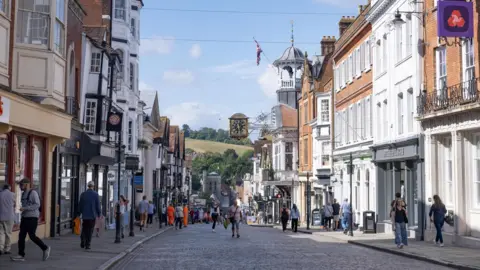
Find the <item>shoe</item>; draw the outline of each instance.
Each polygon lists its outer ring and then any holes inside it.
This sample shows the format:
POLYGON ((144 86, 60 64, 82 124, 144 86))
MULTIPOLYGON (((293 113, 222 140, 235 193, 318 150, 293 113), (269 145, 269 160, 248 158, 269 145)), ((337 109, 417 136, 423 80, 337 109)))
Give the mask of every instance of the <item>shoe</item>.
POLYGON ((43 251, 43 261, 45 261, 49 258, 51 249, 50 247, 47 247, 47 249, 43 251))
POLYGON ((240 238, 240 236, 241 235, 237 234, 237 238, 240 238))
POLYGON ((401 245, 400 243, 399 248, 402 249, 404 245, 402 243, 401 245))
POLYGON ((6 255, 7 255, 12 253, 10 251, 6 251, 2 253, 6 255))
POLYGON ((215 233, 215 229, 212 229, 212 232, 215 233))
POLYGON ((19 256, 10 257, 12 261, 25 261, 25 260, 24 256, 17 255, 19 256))
POLYGON ((442 243, 438 246, 443 247, 444 247, 444 244, 442 243))
POLYGON ((82 249, 85 248, 85 243, 83 242, 81 242, 80 246, 82 249))
POLYGON ((85 249, 87 250, 91 250, 91 247, 90 246, 86 246, 85 249))

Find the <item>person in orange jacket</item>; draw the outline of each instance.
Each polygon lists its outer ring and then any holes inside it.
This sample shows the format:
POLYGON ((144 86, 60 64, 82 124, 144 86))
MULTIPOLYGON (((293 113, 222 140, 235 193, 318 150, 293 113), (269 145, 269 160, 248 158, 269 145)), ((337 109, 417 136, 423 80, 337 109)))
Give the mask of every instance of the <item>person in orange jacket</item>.
POLYGON ((184 227, 187 227, 188 223, 188 217, 189 211, 187 205, 184 205, 183 211, 184 215, 183 220, 184 218, 183 223, 184 221, 184 227))
POLYGON ((175 210, 172 204, 170 204, 167 209, 168 224, 171 226, 173 226, 174 222, 174 216, 175 210))

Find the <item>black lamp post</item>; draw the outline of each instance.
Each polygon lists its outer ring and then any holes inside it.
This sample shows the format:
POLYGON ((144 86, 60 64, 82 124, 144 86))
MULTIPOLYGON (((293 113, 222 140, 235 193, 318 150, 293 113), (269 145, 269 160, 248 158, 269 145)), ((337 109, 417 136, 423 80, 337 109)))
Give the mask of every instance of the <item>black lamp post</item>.
POLYGON ((309 182, 310 175, 308 171, 307 173, 307 193, 306 191, 307 199, 307 219, 307 230, 310 230, 310 225, 311 203, 311 189, 310 180, 309 182))
POLYGON ((135 236, 134 229, 135 211, 135 195, 134 178, 134 171, 132 171, 131 180, 131 185, 132 189, 131 194, 131 201, 132 201, 130 213, 130 221, 129 230, 129 235, 130 237, 134 237, 135 236))
POLYGON ((125 148, 125 147, 122 143, 122 136, 121 132, 118 132, 119 139, 117 152, 118 150, 117 160, 118 164, 117 175, 117 197, 116 218, 116 228, 115 243, 120 243, 121 241, 121 236, 122 238, 121 231, 121 210, 120 202, 121 204, 120 198, 121 194, 120 190, 121 178, 121 156, 122 152, 125 148))

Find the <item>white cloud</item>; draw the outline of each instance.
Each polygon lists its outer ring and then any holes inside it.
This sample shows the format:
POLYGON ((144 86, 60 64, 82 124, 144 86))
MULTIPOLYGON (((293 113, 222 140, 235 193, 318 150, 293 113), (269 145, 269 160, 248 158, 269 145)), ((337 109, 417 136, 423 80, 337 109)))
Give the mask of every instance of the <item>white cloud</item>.
POLYGON ((335 6, 345 8, 349 8, 356 7, 359 5, 365 5, 369 2, 366 0, 345 0, 341 1, 337 0, 313 0, 313 2, 335 6))
POLYGON ((172 37, 166 37, 157 36, 150 38, 141 40, 140 53, 143 54, 157 53, 158 54, 169 54, 173 51, 174 43, 174 38, 172 37))
POLYGON ((256 63, 250 60, 239 60, 241 61, 236 61, 229 64, 221 65, 216 66, 212 68, 209 68, 208 71, 212 71, 218 73, 230 73, 240 77, 242 80, 249 79, 255 77, 261 73, 260 69, 256 66, 256 63))
POLYGON ((184 124, 188 124, 192 128, 197 129, 202 127, 221 128, 225 128, 228 120, 223 119, 220 113, 209 106, 198 102, 186 102, 176 105, 166 108, 163 114, 171 118, 171 124, 180 126, 184 124))
POLYGON ((257 82, 260 86, 267 97, 275 97, 277 88, 278 88, 278 81, 276 72, 272 65, 269 65, 259 77, 258 76, 257 82))
POLYGON ((196 59, 200 58, 200 57, 202 54, 202 50, 199 44, 193 44, 189 52, 192 58, 196 59))
POLYGON ((174 84, 181 84, 185 85, 190 84, 194 81, 194 77, 193 73, 189 70, 168 70, 170 71, 165 71, 163 74, 163 80, 169 83, 174 84))

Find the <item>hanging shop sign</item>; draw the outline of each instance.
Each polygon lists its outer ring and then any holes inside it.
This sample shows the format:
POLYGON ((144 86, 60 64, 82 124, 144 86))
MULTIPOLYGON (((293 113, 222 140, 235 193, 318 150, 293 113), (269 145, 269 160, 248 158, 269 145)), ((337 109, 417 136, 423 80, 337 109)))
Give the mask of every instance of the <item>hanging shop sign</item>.
POLYGON ((109 112, 108 115, 107 128, 106 126, 107 131, 116 132, 121 132, 122 130, 122 120, 123 114, 118 112, 109 112))
POLYGON ((239 139, 239 140, 247 138, 249 134, 248 129, 248 117, 243 114, 239 113, 236 113, 229 118, 230 123, 229 124, 229 129, 230 137, 235 139, 239 139))
POLYGON ((471 38, 473 37, 474 20, 473 19, 473 2, 468 2, 451 0, 449 1, 438 1, 437 12, 437 21, 438 37, 448 37, 471 38))

